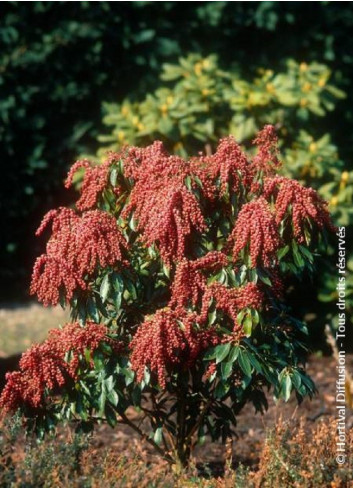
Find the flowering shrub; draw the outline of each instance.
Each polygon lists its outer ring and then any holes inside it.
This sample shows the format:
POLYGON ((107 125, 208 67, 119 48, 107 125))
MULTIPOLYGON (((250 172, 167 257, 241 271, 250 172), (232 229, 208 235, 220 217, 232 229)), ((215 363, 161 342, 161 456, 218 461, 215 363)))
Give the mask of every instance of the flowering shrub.
MULTIPOLYGON (((177 64, 166 63, 162 66, 159 86, 143 98, 127 97, 119 103, 106 103, 103 124, 107 126, 105 133, 99 136, 100 146, 98 158, 109 149, 117 151, 124 145, 148 145, 156 139, 162 140, 167 148, 185 157, 205 148, 209 151, 214 150, 218 140, 231 133, 241 144, 248 144, 264 124, 270 123, 276 126, 285 164, 280 170, 281 175, 297 180, 304 185, 317 190, 320 196, 328 201, 336 223, 347 228, 347 235, 351 235, 353 218, 353 171, 342 158, 342 148, 338 148, 329 133, 323 134, 322 130, 329 118, 328 113, 333 110, 337 113, 339 100, 346 96, 334 83, 338 80, 328 66, 317 62, 298 62, 292 59, 282 60, 283 70, 279 71, 257 67, 252 71, 246 62, 247 74, 243 73, 241 65, 229 66, 224 70, 220 59, 214 54, 204 56, 194 53, 180 58, 177 64)), ((338 323, 330 305, 338 299, 336 288, 336 270, 334 260, 336 241, 332 239, 324 258, 320 259, 320 273, 314 285, 305 286, 306 305, 302 299, 298 316, 304 317, 306 308, 311 307, 311 339, 321 350, 325 344, 323 325, 328 322, 338 328, 338 323), (316 343, 321 336, 321 345, 316 343)), ((348 316, 353 317, 353 274, 349 273, 346 282, 348 316)), ((348 271, 353 272, 353 255, 351 251, 347 260, 348 271)), ((221 174, 226 177, 226 162, 221 174)), ((238 178, 233 175, 235 186, 238 178)), ((275 155, 271 161, 276 164, 275 155)))
POLYGON ((314 190, 302 187, 297 181, 275 175, 280 165, 276 136, 272 126, 265 126, 255 140, 257 155, 250 161, 232 137, 221 140, 216 153, 185 160, 178 156, 170 156, 159 141, 145 148, 127 147, 119 153, 111 153, 101 167, 91 167, 87 161, 76 163, 68 175, 67 186, 71 184, 74 173, 80 166, 86 170, 76 210, 60 208, 45 215, 37 234, 52 226, 45 253, 35 263, 30 290, 46 305, 60 303, 71 307, 72 323, 52 332, 44 344, 34 346, 22 356, 19 372, 9 374, 0 401, 5 410, 20 408, 30 427, 40 433, 51 429, 58 421, 73 419, 85 430, 104 418, 114 427, 118 421, 127 423, 143 436, 140 426, 134 425, 125 412, 134 405, 150 423, 149 442, 171 462, 187 463, 192 446, 209 434, 214 440, 231 436, 238 411, 250 401, 258 412, 267 407, 265 390, 272 387, 275 396, 287 400, 294 389, 299 401, 306 395, 312 395, 316 388, 304 370, 305 348, 303 342, 306 327, 290 315, 284 304, 284 281, 287 275, 313 270, 313 252, 327 230, 333 230, 326 204, 314 190))

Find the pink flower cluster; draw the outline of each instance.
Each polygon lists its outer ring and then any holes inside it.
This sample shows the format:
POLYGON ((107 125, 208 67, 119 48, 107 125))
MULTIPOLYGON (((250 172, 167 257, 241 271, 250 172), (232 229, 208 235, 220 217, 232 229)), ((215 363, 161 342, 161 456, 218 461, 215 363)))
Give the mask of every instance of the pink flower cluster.
POLYGON ((207 287, 207 279, 204 273, 206 272, 215 271, 227 265, 228 264, 228 260, 225 254, 216 251, 214 252, 210 252, 203 257, 192 261, 184 259, 177 266, 172 286, 170 306, 182 309, 190 303, 190 304, 195 306, 202 301, 203 295, 207 287))
POLYGON ((94 208, 97 204, 99 197, 107 186, 108 182, 110 168, 113 162, 119 161, 121 154, 111 152, 103 163, 100 165, 93 166, 87 159, 80 160, 73 164, 70 170, 69 170, 67 178, 65 182, 65 187, 68 188, 72 186, 74 176, 78 170, 85 169, 85 171, 80 189, 81 195, 79 199, 76 203, 77 210, 84 211, 94 208))
POLYGON ((137 228, 142 234, 142 240, 148 247, 155 242, 158 246, 162 258, 168 265, 176 259, 181 260, 185 255, 185 248, 186 240, 192 231, 201 231, 205 229, 205 224, 198 201, 195 196, 186 186, 185 179, 190 173, 189 164, 181 158, 167 155, 161 142, 157 142, 145 149, 135 148, 130 148, 125 164, 125 174, 134 179, 134 186, 130 195, 130 200, 123 213, 127 219, 132 212, 137 222, 137 228))
POLYGON ((21 370, 6 374, 7 383, 0 397, 0 406, 6 411, 13 411, 23 404, 36 408, 43 404, 43 397, 46 390, 52 391, 64 385, 68 378, 76 380, 80 359, 86 349, 93 351, 97 349, 100 343, 104 339, 107 332, 106 327, 89 321, 83 328, 77 323, 68 324, 62 329, 56 329, 51 331, 47 340, 42 345, 35 344, 23 354, 19 364, 21 370), (70 359, 66 361, 65 357, 70 351, 70 359))
POLYGON ((207 287, 203 299, 202 311, 200 315, 200 321, 207 321, 207 315, 210 302, 214 299, 216 309, 226 314, 233 321, 233 331, 240 332, 240 326, 237 321, 237 316, 240 310, 246 308, 246 307, 260 310, 263 308, 265 301, 265 297, 260 287, 256 284, 251 282, 242 287, 234 288, 229 288, 217 282, 215 282, 207 287))
POLYGON ((264 172, 264 174, 271 174, 282 165, 278 157, 279 156, 278 143, 278 138, 275 129, 272 125, 265 125, 265 127, 260 131, 255 139, 254 138, 253 144, 257 145, 258 149, 257 153, 253 160, 253 165, 256 169, 264 172))
POLYGON ((276 176, 265 180, 264 191, 265 198, 274 200, 275 204, 275 217, 277 225, 287 217, 291 217, 289 222, 293 224, 293 234, 297 241, 301 243, 306 241, 304 230, 305 224, 311 222, 320 228, 326 227, 331 230, 335 229, 332 223, 327 207, 327 203, 320 197, 316 191, 311 188, 304 187, 298 182, 289 178, 276 176))
POLYGON ((234 242, 233 251, 234 260, 236 259, 241 250, 248 249, 250 254, 251 262, 251 266, 254 267, 261 265, 268 266, 276 262, 276 254, 280 244, 280 240, 278 232, 278 226, 269 204, 263 197, 259 198, 251 202, 245 204, 241 209, 238 215, 235 226, 230 236, 230 242, 234 242))
POLYGON ((79 288, 83 290, 87 289, 87 278, 95 271, 98 266, 105 267, 109 265, 126 264, 122 255, 123 251, 126 247, 126 241, 117 226, 115 218, 106 212, 98 210, 87 211, 80 216, 70 209, 61 208, 51 211, 45 216, 37 234, 42 233, 48 224, 52 222, 52 234, 47 244, 46 254, 40 256, 35 262, 30 289, 31 294, 37 294, 38 298, 45 305, 58 304, 61 292, 68 302, 72 299, 74 291, 79 288))
POLYGON ((198 331, 194 328, 195 319, 195 315, 185 313, 183 317, 178 313, 169 308, 165 308, 158 311, 152 316, 148 318, 139 327, 130 345, 132 352, 130 357, 132 368, 137 374, 137 380, 140 381, 144 378, 145 367, 149 367, 151 371, 157 375, 158 381, 161 387, 165 388, 166 384, 167 373, 171 367, 177 365, 186 367, 191 365, 198 356, 201 351, 210 346, 217 344, 219 340, 213 329, 198 331))
POLYGON ((199 158, 199 166, 204 170, 204 174, 201 173, 202 181, 210 177, 214 185, 219 180, 221 195, 226 193, 227 189, 237 192, 241 184, 246 187, 249 185, 253 177, 253 173, 252 168, 245 154, 232 136, 230 136, 220 140, 219 144, 216 151, 213 155, 199 158))

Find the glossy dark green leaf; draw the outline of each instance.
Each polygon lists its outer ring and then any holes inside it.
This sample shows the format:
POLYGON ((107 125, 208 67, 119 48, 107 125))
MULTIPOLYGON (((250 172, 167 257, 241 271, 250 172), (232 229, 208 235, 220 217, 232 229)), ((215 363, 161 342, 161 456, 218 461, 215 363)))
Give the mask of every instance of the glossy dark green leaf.
POLYGON ((224 344, 216 346, 215 351, 215 355, 216 363, 220 363, 221 361, 225 359, 229 352, 231 347, 231 343, 228 343, 224 344))
POLYGON ((239 351, 238 362, 240 367, 246 376, 249 377, 251 376, 251 370, 252 372, 251 364, 248 357, 247 352, 241 349, 239 351))
POLYGON ((109 294, 110 288, 110 278, 109 274, 106 274, 103 279, 101 283, 100 290, 100 296, 104 304, 106 301, 109 294))

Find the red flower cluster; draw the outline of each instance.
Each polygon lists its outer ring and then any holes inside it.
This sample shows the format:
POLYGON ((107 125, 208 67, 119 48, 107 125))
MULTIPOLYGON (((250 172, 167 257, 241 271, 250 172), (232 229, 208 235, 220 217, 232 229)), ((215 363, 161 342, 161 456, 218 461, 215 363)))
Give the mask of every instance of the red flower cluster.
POLYGON ((30 407, 37 408, 43 404, 43 395, 47 389, 51 391, 64 385, 67 378, 76 379, 77 371, 81 357, 87 349, 95 351, 105 336, 107 331, 105 326, 96 324, 89 321, 84 328, 77 323, 67 324, 62 330, 58 329, 51 331, 47 340, 41 345, 36 344, 23 354, 20 363, 20 370, 6 374, 7 383, 0 397, 0 406, 7 411, 14 411, 24 403, 30 407), (70 352, 70 360, 65 360, 65 356, 70 352))
POLYGON ((36 260, 33 271, 30 289, 31 294, 37 294, 38 300, 46 306, 59 304, 60 298, 60 291, 64 294, 67 301, 72 299, 74 291, 80 288, 84 291, 87 287, 85 281, 73 270, 64 258, 53 257, 43 254, 36 260))
POLYGON ((201 272, 214 271, 227 265, 228 261, 226 255, 220 252, 214 251, 215 252, 210 252, 203 257, 193 261, 191 261, 184 259, 178 264, 172 286, 172 292, 170 306, 184 308, 189 302, 194 306, 202 301, 202 298, 207 286, 207 281, 206 276, 201 272))
POLYGON ((109 157, 101 165, 93 166, 87 159, 77 161, 70 169, 65 183, 65 187, 68 188, 72 186, 74 174, 80 169, 84 167, 85 171, 80 191, 81 195, 76 204, 77 209, 82 211, 91 209, 96 206, 99 196, 107 186, 110 167, 113 161, 117 161, 119 158, 119 154, 111 153, 109 157))
POLYGON ((239 288, 235 289, 236 300, 237 308, 240 310, 244 308, 251 308, 259 310, 263 309, 264 304, 265 300, 263 291, 261 289, 255 282, 250 282, 245 285, 239 288))
POLYGON ((203 297, 203 302, 202 311, 199 317, 199 321, 206 321, 210 302, 214 299, 216 303, 215 308, 221 311, 227 315, 233 322, 233 330, 236 331, 240 330, 240 326, 237 321, 237 316, 240 310, 246 308, 246 307, 261 310, 263 307, 265 298, 264 294, 258 285, 251 282, 242 287, 236 288, 228 288, 217 282, 215 282, 208 286, 203 297))
POLYGON ((127 218, 132 212, 137 221, 137 228, 141 232, 144 243, 148 246, 154 243, 158 245, 162 258, 168 265, 176 258, 180 260, 185 256, 185 245, 186 239, 193 230, 202 231, 206 226, 197 200, 193 193, 188 190, 185 183, 185 179, 190 173, 189 164, 180 158, 173 156, 168 156, 164 150, 162 143, 158 142, 144 149, 136 148, 130 148, 125 164, 125 174, 134 179, 135 183, 130 195, 130 200, 124 211, 123 216, 127 218))
POLYGON ((250 252, 251 266, 255 267, 260 265, 269 266, 276 261, 276 253, 279 247, 280 241, 275 218, 271 211, 269 204, 263 197, 257 199, 244 205, 240 211, 234 228, 230 236, 230 242, 234 242, 233 253, 235 260, 240 251, 248 247, 250 252))
POLYGON ((169 309, 158 310, 155 315, 147 319, 144 323, 140 325, 130 345, 132 352, 130 359, 131 361, 132 369, 136 371, 138 382, 143 379, 146 365, 150 367, 151 371, 157 374, 159 384, 164 388, 166 383, 165 374, 167 367, 180 362, 180 353, 186 349, 186 339, 180 326, 177 321, 178 317, 169 309))
POLYGON ((130 357, 132 368, 137 374, 137 380, 140 381, 144 378, 145 367, 149 367, 151 371, 157 374, 159 384, 165 389, 166 384, 166 376, 169 368, 174 365, 178 364, 191 365, 199 355, 200 351, 210 346, 217 344, 219 340, 213 329, 198 331, 195 328, 196 315, 192 314, 185 314, 182 316, 169 308, 165 308, 156 312, 153 316, 149 317, 144 323, 140 325, 130 345, 132 352, 130 357))
POLYGON ((211 189, 207 194, 215 194, 215 181, 219 180, 220 184, 220 194, 225 194, 228 188, 236 193, 239 189, 242 183, 245 187, 249 185, 253 177, 253 173, 252 168, 245 154, 232 136, 230 136, 220 140, 219 144, 216 151, 213 155, 202 157, 193 161, 193 165, 196 170, 199 166, 197 173, 206 187, 211 189), (210 179, 213 184, 213 188, 210 187, 210 179))
POLYGON ((292 215, 293 229, 293 233, 298 242, 306 242, 304 229, 306 221, 311 221, 316 224, 319 228, 326 226, 330 229, 334 230, 329 213, 327 209, 327 203, 320 197, 316 191, 311 188, 304 187, 297 181, 287 178, 278 176, 266 179, 264 187, 264 194, 266 198, 274 197, 275 201, 276 222, 279 223, 285 218, 287 213, 292 215))
POLYGON ((214 282, 208 285, 206 273, 210 271, 215 271, 223 267, 227 266, 228 262, 227 256, 220 252, 214 251, 207 254, 203 257, 193 261, 183 260, 177 267, 172 287, 171 299, 169 305, 176 312, 182 317, 185 313, 185 308, 190 306, 199 307, 199 314, 195 313, 195 320, 202 325, 207 325, 210 306, 214 300, 216 309, 225 313, 234 322, 234 330, 240 329, 237 323, 237 315, 241 309, 248 307, 261 310, 263 306, 265 297, 262 291, 256 283, 249 283, 242 287, 232 288, 226 287, 218 282, 214 282))
POLYGON ((264 174, 271 174, 282 165, 278 158, 279 154, 278 145, 278 138, 276 134, 275 128, 271 125, 266 125, 258 134, 252 143, 258 146, 258 151, 256 156, 254 157, 253 162, 254 167, 258 170, 262 170, 264 174))
POLYGON ((87 286, 85 280, 86 276, 92 274, 98 266, 104 267, 121 263, 125 263, 122 256, 122 251, 126 245, 125 239, 119 230, 114 217, 105 212, 97 210, 87 211, 80 216, 70 209, 61 208, 50 212, 45 216, 37 234, 41 234, 47 225, 52 221, 52 235, 47 245, 47 252, 36 260, 32 276, 31 289, 31 294, 37 294, 38 298, 44 305, 55 304, 59 302, 61 291, 65 296, 67 301, 71 301, 74 291, 78 288, 85 289, 87 286))

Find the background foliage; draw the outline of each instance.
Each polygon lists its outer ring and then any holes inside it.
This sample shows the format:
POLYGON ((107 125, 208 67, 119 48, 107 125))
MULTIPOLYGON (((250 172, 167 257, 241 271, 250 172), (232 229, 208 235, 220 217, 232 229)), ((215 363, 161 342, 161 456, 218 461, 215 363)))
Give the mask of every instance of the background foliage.
MULTIPOLYGON (((310 2, 304 5, 298 2, 191 2, 182 5, 175 2, 126 2, 122 5, 108 2, 33 2, 30 7, 19 2, 8 2, 0 7, 2 11, 0 66, 1 103, 0 154, 5 174, 1 180, 1 246, 0 250, 2 297, 26 295, 33 258, 38 254, 32 235, 44 212, 55 205, 71 202, 72 194, 61 195, 59 190, 68 166, 78 154, 95 152, 98 146, 96 140, 98 134, 107 132, 102 123, 102 102, 119 103, 128 96, 132 103, 143 100, 147 93, 155 93, 163 63, 177 65, 179 57, 191 52, 196 53, 204 60, 212 53, 218 55, 218 70, 222 73, 233 73, 259 106, 255 117, 262 109, 259 92, 266 90, 267 101, 292 113, 291 122, 298 130, 297 143, 288 154, 288 161, 296 161, 298 174, 309 159, 318 179, 330 198, 340 195, 349 202, 351 198, 350 175, 342 177, 342 170, 350 170, 349 154, 353 136, 352 92, 353 51, 350 33, 353 25, 353 9, 351 3, 310 2), (331 76, 329 84, 347 93, 347 99, 341 99, 339 92, 328 94, 324 85, 319 95, 320 101, 325 96, 328 104, 318 104, 325 110, 335 108, 323 116, 321 107, 308 111, 309 117, 305 122, 305 106, 291 106, 273 98, 272 88, 283 87, 283 79, 292 69, 303 76, 302 66, 313 66, 323 66, 316 82, 331 76), (312 162, 317 152, 324 161, 329 160, 338 173, 333 179, 319 159, 312 162)), ((332 273, 328 273, 327 280, 315 285, 324 300, 332 300, 335 287, 332 273)), ((242 117, 241 101, 227 103, 233 117, 242 117)), ((217 122, 229 116, 216 102, 217 122)), ((308 97, 315 98, 315 92, 306 85, 308 97)), ((332 205, 342 209, 341 196, 332 205)), ((162 84, 175 83, 171 74, 162 84)), ((239 128, 238 119, 231 128, 239 128)))

